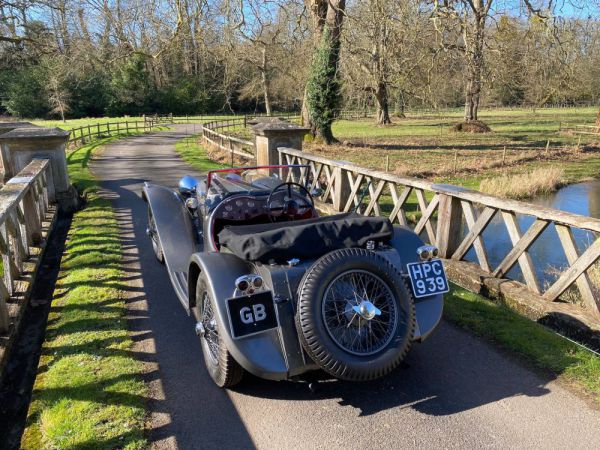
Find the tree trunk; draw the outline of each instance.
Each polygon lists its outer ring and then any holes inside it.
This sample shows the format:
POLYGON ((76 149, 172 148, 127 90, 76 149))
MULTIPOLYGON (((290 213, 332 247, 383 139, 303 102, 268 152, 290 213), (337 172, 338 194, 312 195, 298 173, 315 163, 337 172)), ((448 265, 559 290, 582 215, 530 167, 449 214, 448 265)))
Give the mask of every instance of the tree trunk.
POLYGON ((380 125, 386 125, 392 123, 389 115, 389 102, 387 86, 385 82, 379 82, 375 93, 375 97, 377 102, 376 123, 380 125))
POLYGON ((599 128, 600 126, 600 105, 599 108, 596 120, 596 124, 599 128))
MULTIPOLYGON (((325 26, 328 28, 330 44, 339 50, 341 27, 343 22, 345 7, 345 0, 308 0, 315 29, 314 34, 314 50, 318 51, 319 46, 323 44, 322 39, 325 26)), ((311 128, 311 134, 317 138, 321 138, 325 143, 330 144, 337 141, 334 137, 330 126, 325 129, 319 130, 311 117, 311 112, 307 102, 307 91, 305 87, 302 109, 302 122, 304 126, 311 128)), ((335 61, 336 68, 339 61, 339 51, 337 51, 335 61)))
POLYGON ((484 51, 485 29, 486 16, 483 11, 484 5, 481 0, 475 1, 474 21, 466 26, 463 35, 465 43, 465 53, 467 76, 466 74, 465 105, 465 122, 475 121, 478 120, 478 111, 480 100, 484 59, 484 51))
POLYGON ((261 49, 262 52, 261 69, 261 77, 263 90, 263 94, 266 113, 268 117, 272 115, 270 95, 270 81, 268 71, 268 64, 266 46, 261 49))

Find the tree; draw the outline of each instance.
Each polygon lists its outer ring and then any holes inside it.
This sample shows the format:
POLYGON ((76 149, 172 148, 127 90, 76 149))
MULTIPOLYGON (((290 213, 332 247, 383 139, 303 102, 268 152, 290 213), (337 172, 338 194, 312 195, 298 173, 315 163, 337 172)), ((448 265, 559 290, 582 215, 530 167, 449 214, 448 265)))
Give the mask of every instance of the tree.
POLYGON ((441 35, 449 35, 447 26, 458 26, 462 42, 450 44, 450 48, 460 49, 464 57, 465 107, 464 118, 466 122, 477 120, 482 86, 482 78, 484 67, 484 48, 486 29, 486 21, 489 15, 493 0, 446 0, 442 2, 434 0, 434 23, 439 24, 439 19, 445 20, 444 27, 437 27, 441 35))
POLYGON ((335 140, 331 128, 333 122, 339 113, 341 102, 340 81, 338 72, 340 52, 340 39, 345 8, 345 0, 308 0, 309 7, 313 18, 315 42, 317 43, 305 91, 305 107, 303 107, 303 117, 305 124, 309 125, 314 136, 326 143, 331 145, 335 140))
POLYGON ((344 74, 355 87, 373 96, 377 107, 376 124, 390 124, 390 102, 394 92, 402 91, 405 86, 404 80, 411 77, 412 73, 421 62, 426 53, 419 53, 415 44, 419 39, 424 40, 427 33, 423 26, 425 22, 418 2, 411 0, 368 0, 357 4, 347 11, 347 25, 344 29, 344 54, 347 55, 344 74))

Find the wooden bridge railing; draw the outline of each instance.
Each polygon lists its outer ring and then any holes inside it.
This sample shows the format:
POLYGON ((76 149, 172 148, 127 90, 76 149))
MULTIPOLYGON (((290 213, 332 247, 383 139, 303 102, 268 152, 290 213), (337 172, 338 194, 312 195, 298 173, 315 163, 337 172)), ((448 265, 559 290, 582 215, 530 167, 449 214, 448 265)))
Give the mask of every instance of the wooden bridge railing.
POLYGON ((46 219, 46 215, 49 211, 48 182, 50 163, 48 159, 35 159, 20 172, 6 183, 0 191, 0 254, 2 258, 3 275, 0 279, 0 334, 8 331, 10 323, 10 316, 7 303, 11 297, 15 297, 21 294, 22 284, 20 280, 27 271, 26 264, 31 257, 38 251, 42 238, 43 223, 46 219))
MULTIPOLYGON (((232 165, 234 159, 234 155, 249 161, 255 159, 255 145, 253 141, 243 139, 224 133, 223 130, 247 130, 250 120, 259 117, 267 117, 259 115, 245 115, 243 116, 220 119, 207 122, 201 125, 201 132, 202 140, 206 143, 214 146, 231 155, 232 165)), ((283 113, 270 116, 268 117, 275 117, 290 121, 300 119, 299 113, 283 113)))
POLYGON ((351 163, 335 161, 293 149, 279 148, 280 164, 303 164, 309 166, 309 174, 290 171, 287 177, 309 177, 314 187, 318 182, 326 187, 320 201, 331 204, 332 209, 339 211, 350 211, 359 205, 361 197, 366 197, 363 215, 387 215, 392 222, 410 227, 427 241, 438 246, 442 258, 458 261, 463 260, 472 247, 479 266, 489 277, 506 278, 513 267, 519 265, 527 288, 549 302, 558 301, 564 292, 573 287, 578 289, 584 306, 595 318, 600 318, 600 300, 597 287, 592 285, 587 271, 600 259, 600 220, 517 201, 502 199, 459 187, 434 183, 419 179, 398 176, 365 168, 351 163), (569 265, 549 286, 541 286, 534 265, 528 251, 545 230, 552 225, 555 229, 569 265), (493 268, 487 254, 484 231, 496 214, 501 217, 510 238, 509 248, 505 248, 505 257, 493 268), (573 234, 577 229, 593 233, 594 242, 580 254, 573 234), (533 222, 527 230, 521 230, 518 219, 523 216, 533 217, 533 222), (408 221, 407 212, 412 213, 415 220, 408 221))

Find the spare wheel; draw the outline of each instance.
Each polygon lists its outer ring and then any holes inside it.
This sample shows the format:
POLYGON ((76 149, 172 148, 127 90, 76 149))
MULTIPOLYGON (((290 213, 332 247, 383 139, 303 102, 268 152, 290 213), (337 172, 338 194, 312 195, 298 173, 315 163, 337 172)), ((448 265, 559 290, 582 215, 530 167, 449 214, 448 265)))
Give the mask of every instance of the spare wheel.
POLYGON ((378 378, 392 371, 402 361, 409 349, 415 328, 415 312, 412 297, 400 273, 386 258, 374 252, 358 248, 335 250, 318 259, 306 273, 300 285, 296 321, 300 339, 307 353, 325 371, 338 378, 353 381, 364 381, 378 378))

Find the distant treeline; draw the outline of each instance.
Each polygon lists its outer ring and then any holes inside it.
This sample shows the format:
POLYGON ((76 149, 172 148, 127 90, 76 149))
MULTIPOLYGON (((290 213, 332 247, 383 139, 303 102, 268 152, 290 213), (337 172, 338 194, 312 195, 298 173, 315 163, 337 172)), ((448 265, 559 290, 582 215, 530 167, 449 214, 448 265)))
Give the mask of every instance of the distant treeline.
MULTIPOLYGON (((226 0, 183 2, 171 0, 82 2, 78 0, 8 2, 0 0, 0 113, 23 117, 80 117, 136 115, 147 113, 199 114, 217 112, 256 112, 301 109, 314 45, 314 25, 304 1, 226 0)), ((401 114, 406 107, 440 108, 462 106, 465 102, 465 84, 474 73, 482 82, 471 80, 469 90, 481 89, 480 104, 508 105, 591 104, 600 100, 600 23, 591 12, 585 18, 555 17, 552 24, 536 17, 518 18, 518 9, 492 12, 483 30, 485 45, 476 58, 465 58, 465 52, 471 51, 453 22, 432 9, 432 1, 386 0, 347 1, 342 33, 339 71, 345 108, 389 108, 391 114, 401 114), (444 29, 432 16, 446 20, 444 29), (466 67, 474 61, 481 66, 466 67)))

